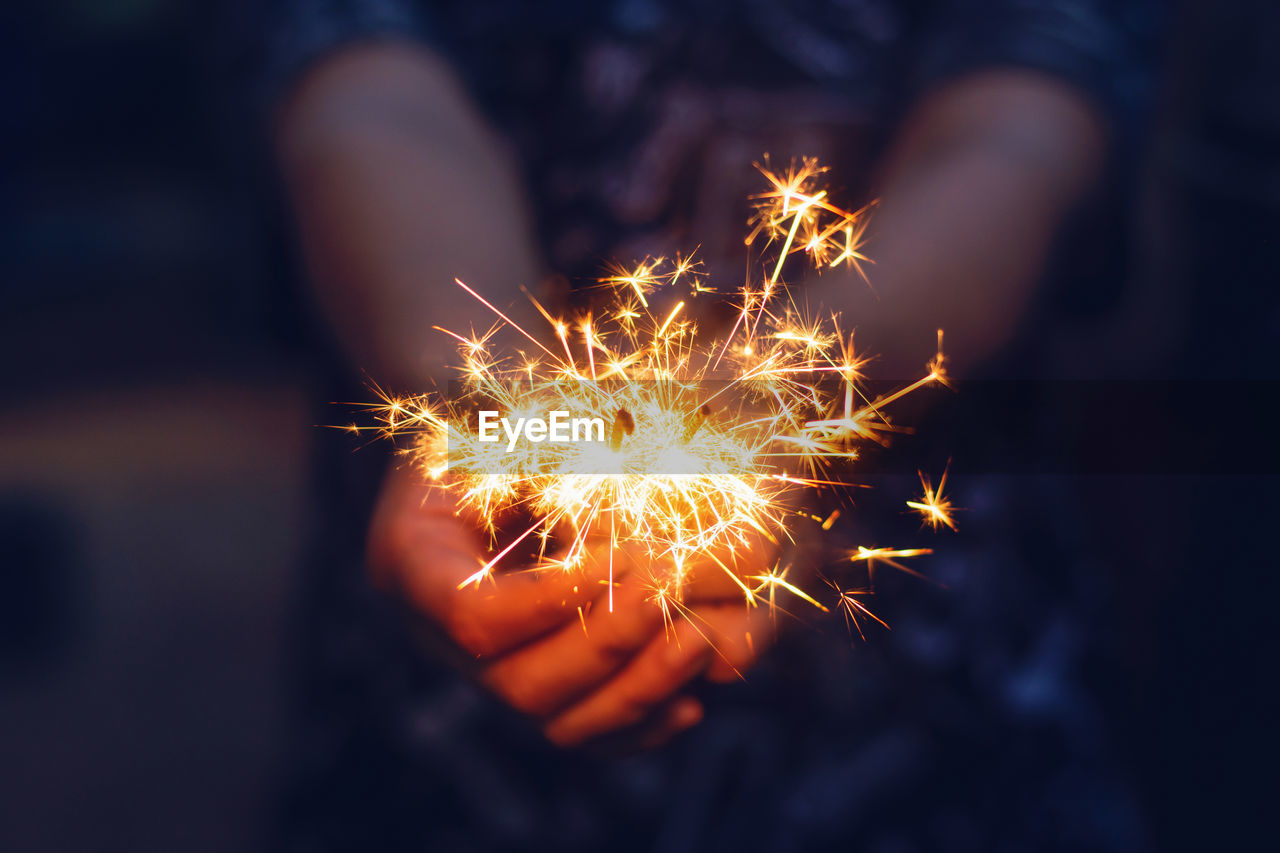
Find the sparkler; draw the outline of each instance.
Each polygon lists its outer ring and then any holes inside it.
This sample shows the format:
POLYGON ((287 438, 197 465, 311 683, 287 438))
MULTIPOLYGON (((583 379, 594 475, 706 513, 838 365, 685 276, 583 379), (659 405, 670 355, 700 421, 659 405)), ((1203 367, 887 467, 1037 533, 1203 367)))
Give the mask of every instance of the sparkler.
MULTIPOLYGON (((440 329, 458 342, 462 391, 455 395, 386 396, 371 407, 377 425, 350 428, 412 439, 406 452, 436 486, 454 492, 459 510, 473 513, 491 536, 491 557, 458 587, 477 586, 523 545, 537 551, 536 570, 580 570, 594 537, 608 537, 609 546, 635 548, 648 559, 653 600, 669 614, 698 572, 723 573, 750 604, 776 605, 780 593, 827 611, 828 607, 787 577, 789 565, 744 569, 742 556, 762 540, 782 546, 806 519, 801 493, 844 485, 837 468, 858 456, 861 446, 899 430, 887 411, 897 400, 922 388, 947 382, 939 330, 937 351, 920 379, 888 394, 867 396, 862 370, 868 360, 854 350, 853 337, 840 329, 838 315, 814 317, 796 303, 782 278, 789 259, 802 255, 816 269, 847 267, 867 278, 862 245, 870 206, 852 211, 835 206, 819 183, 825 170, 810 158, 775 172, 767 162, 759 168, 769 187, 754 198, 746 245, 758 248, 762 277, 727 296, 735 308, 732 328, 721 337, 706 334, 675 294, 715 293, 697 256, 649 257, 631 267, 614 266, 599 284, 605 295, 591 312, 560 317, 529 295, 547 328, 525 329, 466 282, 455 282, 489 314, 493 325, 479 335, 440 329), (607 429, 607 441, 548 441, 540 439, 548 412, 607 429), (502 413, 510 441, 494 441, 475 426, 480 411, 502 413), (494 334, 504 326, 518 334, 523 348, 495 351, 494 334), (532 520, 520 533, 505 535, 505 521, 520 512, 532 520), (522 443, 510 423, 526 425, 522 443)), ((936 493, 925 479, 925 496, 909 505, 925 513, 928 524, 954 526, 942 495, 945 473, 936 493)), ((910 570, 897 561, 930 551, 861 548, 848 559, 910 570)), ((834 605, 861 632, 858 617, 875 618, 858 599, 865 592, 832 585, 838 595, 834 605)), ((817 524, 829 530, 839 511, 817 524)))

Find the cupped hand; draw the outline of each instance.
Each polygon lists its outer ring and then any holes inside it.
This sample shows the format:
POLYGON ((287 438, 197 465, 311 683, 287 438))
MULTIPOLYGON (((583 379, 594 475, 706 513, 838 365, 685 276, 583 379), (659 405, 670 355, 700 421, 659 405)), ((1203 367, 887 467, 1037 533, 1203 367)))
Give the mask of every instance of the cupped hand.
MULTIPOLYGON (((478 585, 458 586, 488 559, 483 534, 459 510, 452 494, 422 483, 418 473, 406 467, 388 474, 370 529, 368 560, 375 582, 449 642, 472 675, 509 706, 535 719, 548 740, 565 747, 612 739, 632 748, 657 746, 700 721, 704 708, 684 690, 701 674, 720 682, 741 677, 772 639, 766 611, 761 607, 748 607, 741 589, 731 583, 711 581, 665 612, 654 599, 652 565, 635 549, 593 541, 581 568, 563 572, 496 571, 478 585)), ((748 555, 752 561, 767 559, 767 549, 748 555)), ((719 570, 708 567, 704 574, 714 576, 719 570)))

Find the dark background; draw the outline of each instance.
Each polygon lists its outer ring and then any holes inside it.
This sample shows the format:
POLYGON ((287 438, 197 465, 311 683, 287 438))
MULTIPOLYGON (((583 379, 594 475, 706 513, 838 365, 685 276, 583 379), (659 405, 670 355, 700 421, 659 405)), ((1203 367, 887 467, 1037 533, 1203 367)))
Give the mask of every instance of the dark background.
MULTIPOLYGON (((276 804, 290 722, 287 663, 309 514, 309 463, 320 369, 309 354, 307 320, 293 292, 296 274, 254 103, 237 95, 247 74, 234 15, 163 0, 104 3, 64 0, 6 10, 0 25, 0 493, 0 850, 233 850, 259 845, 276 804)), ((1221 379, 1279 379, 1280 87, 1280 11, 1267 2, 1184 3, 1173 20, 1156 117, 1140 158, 1116 178, 1124 196, 1111 237, 1095 260, 1123 285, 1097 304, 1063 306, 1086 318, 1062 344, 1095 353, 1078 371, 1089 378, 1193 379, 1182 408, 1167 404, 1143 432, 1228 447, 1259 431, 1261 383, 1244 385, 1254 401, 1242 424, 1221 379), (1202 430, 1185 426, 1215 411, 1202 430)), ((1086 485, 1133 617, 1112 703, 1157 849, 1172 849, 1204 839, 1253 841, 1275 786, 1263 732, 1276 715, 1269 644, 1276 560, 1267 542, 1275 528, 1274 467, 1253 474, 1238 460, 1215 474, 1173 462, 1193 447, 1170 447, 1156 473, 1098 472, 1086 485)))

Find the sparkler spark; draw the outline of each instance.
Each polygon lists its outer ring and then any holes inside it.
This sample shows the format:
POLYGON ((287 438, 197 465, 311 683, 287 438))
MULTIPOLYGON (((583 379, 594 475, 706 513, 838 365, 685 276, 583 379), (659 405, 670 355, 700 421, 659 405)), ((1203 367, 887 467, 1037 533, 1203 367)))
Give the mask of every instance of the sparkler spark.
POLYGON ((925 523, 935 530, 942 524, 955 531, 956 525, 952 516, 953 509, 952 502, 943 496, 949 469, 949 464, 941 476, 936 490, 932 487, 931 480, 922 471, 918 472, 923 490, 922 496, 917 501, 907 501, 906 505, 921 514, 925 523))
POLYGON ((863 546, 859 546, 849 558, 850 562, 858 562, 863 561, 867 563, 869 576, 871 574, 876 563, 881 562, 907 574, 923 578, 924 576, 899 562, 900 559, 931 554, 933 549, 924 548, 908 549, 870 548, 863 546))
MULTIPOLYGON (((833 205, 818 182, 825 170, 810 158, 779 172, 758 165, 770 188, 754 198, 747 246, 761 243, 759 284, 746 283, 730 297, 736 309, 732 328, 723 336, 706 335, 674 291, 712 292, 696 255, 647 258, 631 267, 613 266, 599 282, 605 297, 580 316, 558 316, 530 297, 548 327, 541 332, 522 327, 465 282, 456 283, 492 316, 493 325, 480 334, 441 330, 459 342, 461 394, 395 397, 378 391, 380 402, 370 406, 376 425, 348 427, 411 440, 407 454, 434 484, 455 494, 459 510, 476 516, 492 538, 491 558, 458 588, 483 582, 525 541, 537 545, 537 569, 571 571, 582 568, 590 541, 606 536, 610 546, 636 549, 650 565, 652 598, 669 617, 695 573, 723 572, 750 604, 774 604, 779 591, 826 612, 829 608, 791 579, 779 564, 760 574, 758 543, 785 544, 811 515, 800 507, 803 492, 844 485, 836 466, 857 458, 861 446, 896 431, 885 410, 905 395, 946 381, 941 341, 922 378, 889 394, 868 398, 861 383, 867 359, 854 353, 852 336, 841 330, 838 316, 812 317, 796 304, 782 277, 789 256, 803 255, 814 268, 848 267, 866 279, 862 246, 870 205, 854 212, 833 205), (481 409, 502 411, 514 422, 557 412, 607 425, 607 442, 491 441, 471 427, 481 409), (493 335, 508 326, 532 347, 526 351, 496 351, 493 335), (506 523, 519 512, 533 521, 511 535, 506 523)), ((944 477, 935 493, 925 481, 925 497, 914 508, 926 507, 933 525, 951 524, 944 477)), ((882 563, 912 572, 896 560, 930 552, 926 549, 860 549, 849 560, 882 563)), ((857 616, 874 617, 851 592, 836 587, 838 609, 857 626, 857 616)), ((829 530, 839 511, 816 521, 814 530, 829 530)))
POLYGON ((851 589, 842 589, 840 585, 828 578, 827 583, 836 593, 836 608, 841 614, 850 633, 856 630, 860 637, 865 641, 865 635, 860 621, 864 618, 871 619, 888 630, 889 626, 884 620, 877 616, 861 601, 861 597, 870 595, 874 592, 869 588, 851 589))

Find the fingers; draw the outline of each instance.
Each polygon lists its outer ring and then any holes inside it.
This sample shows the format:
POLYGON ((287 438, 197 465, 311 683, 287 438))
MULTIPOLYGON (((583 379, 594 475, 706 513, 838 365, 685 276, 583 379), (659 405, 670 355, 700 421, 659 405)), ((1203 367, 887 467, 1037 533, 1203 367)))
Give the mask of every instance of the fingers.
POLYGON ((476 530, 454 514, 454 497, 417 481, 412 473, 396 472, 389 476, 372 523, 367 556, 375 581, 402 597, 409 605, 441 625, 460 646, 476 657, 492 657, 578 619, 578 608, 601 594, 610 575, 624 576, 633 565, 627 551, 610 551, 607 542, 592 542, 580 566, 571 571, 495 572, 477 585, 463 583, 482 567, 476 530))
MULTIPOLYGON (((545 736, 560 746, 574 746, 608 733, 641 723, 646 717, 704 669, 713 650, 690 623, 681 621, 676 623, 671 636, 661 633, 649 640, 648 644, 612 678, 597 690, 551 719, 544 728, 545 736)), ((684 721, 682 717, 671 725, 684 721)))
POLYGON ((395 559, 394 578, 397 592, 409 605, 442 625, 458 644, 477 657, 491 657, 577 619, 577 608, 601 593, 598 580, 569 573, 524 573, 497 575, 477 586, 458 588, 459 578, 465 579, 478 568, 474 551, 457 542, 467 536, 466 529, 432 529, 433 524, 414 525, 395 559))
POLYGON ((684 602, 735 600, 743 603, 750 598, 750 590, 760 585, 757 579, 773 568, 781 549, 779 545, 758 534, 751 534, 746 541, 718 547, 698 555, 687 573, 683 587, 684 602))
POLYGON ((566 623, 553 633, 499 657, 483 674, 484 682, 516 709, 535 716, 549 716, 598 686, 618 671, 661 630, 661 610, 646 600, 650 592, 638 576, 632 576, 616 586, 611 609, 607 592, 592 602, 590 611, 584 618, 566 623))
POLYGON ((699 628, 714 651, 706 671, 707 678, 720 684, 743 679, 760 655, 772 645, 774 640, 774 628, 769 608, 763 604, 751 607, 738 602, 695 606, 688 617, 693 624, 699 628))
POLYGON ((484 683, 513 708, 545 721, 544 732, 551 741, 568 746, 624 735, 629 745, 659 745, 701 719, 702 705, 678 692, 702 672, 720 681, 740 678, 772 638, 766 608, 747 608, 741 578, 764 572, 761 561, 772 559, 773 548, 745 546, 702 555, 690 575, 702 582, 691 587, 678 621, 669 632, 662 629, 663 610, 647 600, 652 564, 629 548, 613 548, 607 537, 588 537, 583 561, 572 572, 494 572, 477 586, 462 583, 477 572, 484 549, 473 523, 457 516, 455 496, 418 482, 413 472, 399 472, 388 479, 370 534, 369 561, 377 577, 446 633, 467 655, 487 661, 479 674, 484 683), (623 579, 612 587, 613 607, 609 608, 609 576, 623 579))
POLYGON ((701 702, 693 697, 680 696, 661 705, 649 715, 645 722, 634 728, 594 741, 593 747, 597 746, 607 752, 630 754, 656 749, 686 730, 698 724, 703 719, 705 711, 701 702))
POLYGON ((703 719, 704 711, 702 703, 691 697, 680 697, 660 710, 655 721, 638 736, 636 743, 638 749, 645 750, 657 748, 682 732, 698 724, 703 719))

